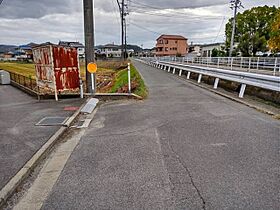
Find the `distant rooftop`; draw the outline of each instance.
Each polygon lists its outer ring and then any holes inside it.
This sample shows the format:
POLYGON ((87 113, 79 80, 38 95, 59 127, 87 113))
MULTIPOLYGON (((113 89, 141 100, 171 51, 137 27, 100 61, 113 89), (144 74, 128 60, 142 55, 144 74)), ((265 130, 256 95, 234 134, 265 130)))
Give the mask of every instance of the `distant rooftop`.
POLYGON ((158 40, 162 38, 165 39, 169 39, 182 40, 186 40, 188 39, 183 36, 179 35, 168 35, 164 34, 157 38, 157 40, 158 40))
POLYGON ((83 44, 79 42, 75 42, 63 41, 59 41, 58 45, 66 47, 73 47, 78 48, 82 48, 85 46, 83 44))

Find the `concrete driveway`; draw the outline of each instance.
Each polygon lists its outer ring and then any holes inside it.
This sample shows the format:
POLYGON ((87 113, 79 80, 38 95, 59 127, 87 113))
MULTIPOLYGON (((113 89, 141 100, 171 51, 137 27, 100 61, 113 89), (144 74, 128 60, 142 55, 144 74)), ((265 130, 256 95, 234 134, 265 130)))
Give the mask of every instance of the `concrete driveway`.
POLYGON ((106 104, 99 109, 92 124, 71 156, 53 190, 44 204, 43 209, 279 209, 279 191, 280 187, 279 176, 279 146, 280 122, 268 116, 242 105, 194 86, 171 75, 135 61, 136 66, 143 76, 151 94, 147 100, 138 102, 130 101, 106 104))
POLYGON ((82 102, 80 99, 69 99, 56 102, 53 100, 43 100, 39 102, 36 99, 9 85, 1 85, 0 88, 0 190, 6 184, 37 151, 61 126, 47 127, 39 127, 34 125, 43 118, 48 116, 53 117, 57 116, 62 117, 66 117, 72 115, 74 111, 64 111, 64 107, 71 106, 80 106, 82 102))

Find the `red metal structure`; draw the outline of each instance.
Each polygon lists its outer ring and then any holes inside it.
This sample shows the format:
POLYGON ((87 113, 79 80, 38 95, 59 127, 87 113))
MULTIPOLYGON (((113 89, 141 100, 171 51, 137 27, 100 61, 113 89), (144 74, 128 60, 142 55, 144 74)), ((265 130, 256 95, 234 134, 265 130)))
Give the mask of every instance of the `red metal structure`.
POLYGON ((38 87, 46 92, 50 92, 54 91, 57 100, 57 94, 65 91, 75 92, 79 90, 80 84, 80 77, 79 60, 78 53, 76 48, 70 48, 52 44, 43 44, 45 45, 40 45, 33 48, 33 55, 35 64, 37 83, 38 87))

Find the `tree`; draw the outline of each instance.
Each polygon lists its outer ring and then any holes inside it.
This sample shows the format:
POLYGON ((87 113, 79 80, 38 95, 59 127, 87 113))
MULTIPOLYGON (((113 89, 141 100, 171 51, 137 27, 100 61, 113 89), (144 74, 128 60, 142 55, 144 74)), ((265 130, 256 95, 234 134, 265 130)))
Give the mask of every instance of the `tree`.
POLYGON ((271 51, 275 52, 275 53, 280 51, 280 11, 278 11, 278 12, 273 23, 272 23, 270 36, 270 40, 268 42, 269 47, 271 50, 271 51))
POLYGON ((211 57, 225 57, 226 56, 226 52, 222 50, 219 50, 215 48, 212 50, 211 57))
MULTIPOLYGON (((243 56, 248 56, 255 55, 259 51, 265 51, 266 49, 267 43, 270 38, 271 24, 273 22, 274 18, 279 10, 275 7, 262 6, 264 7, 255 7, 249 10, 247 10, 243 13, 238 13, 237 17, 236 26, 236 31, 234 39, 235 43, 238 43, 238 48, 241 52, 243 56)), ((226 25, 226 45, 229 49, 231 36, 232 28, 232 18, 226 25)))

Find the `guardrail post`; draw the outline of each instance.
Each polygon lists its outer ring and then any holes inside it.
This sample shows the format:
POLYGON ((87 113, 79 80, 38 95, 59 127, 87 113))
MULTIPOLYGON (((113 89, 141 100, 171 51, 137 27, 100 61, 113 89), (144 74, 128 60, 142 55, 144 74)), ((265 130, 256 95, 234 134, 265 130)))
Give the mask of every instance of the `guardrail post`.
POLYGON ((231 71, 233 68, 233 56, 231 59, 231 71))
POLYGON ((169 66, 168 71, 169 73, 171 70, 171 66, 169 66))
POLYGON ((248 68, 250 72, 251 66, 251 56, 249 59, 249 68, 248 68))
POLYGON ((246 88, 246 84, 242 84, 241 87, 239 94, 239 98, 243 98, 244 96, 245 90, 246 88))
POLYGON ((219 56, 218 59, 217 66, 219 69, 220 60, 219 56))
POLYGON ((187 77, 188 81, 190 78, 191 72, 188 72, 187 77))
POLYGON ((215 78, 214 87, 214 89, 217 89, 218 87, 219 81, 220 79, 219 78, 215 78))
POLYGON ((275 76, 276 75, 277 61, 277 57, 275 60, 274 70, 273 75, 275 76))
POLYGON ((180 77, 182 74, 182 70, 180 68, 179 75, 180 77))
POLYGON ((198 81, 198 83, 201 83, 202 75, 203 74, 199 74, 198 81))
POLYGON ((173 70, 173 74, 175 74, 176 68, 174 66, 173 70))
POLYGON ((257 62, 257 71, 259 68, 259 63, 260 57, 258 57, 257 62))
POLYGON ((243 58, 242 56, 241 59, 240 68, 242 68, 243 58))

